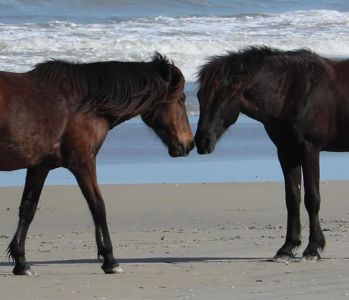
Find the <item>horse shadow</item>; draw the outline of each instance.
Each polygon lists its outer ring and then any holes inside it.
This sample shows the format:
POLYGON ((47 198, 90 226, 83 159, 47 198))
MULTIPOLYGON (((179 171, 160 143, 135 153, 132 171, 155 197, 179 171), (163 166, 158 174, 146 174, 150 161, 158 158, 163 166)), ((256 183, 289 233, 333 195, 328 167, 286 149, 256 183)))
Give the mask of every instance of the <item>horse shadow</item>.
MULTIPOLYGON (((134 258, 120 258, 117 260, 121 265, 134 264, 169 264, 212 263, 232 263, 236 262, 269 263, 275 263, 277 262, 269 257, 228 257, 206 256, 201 257, 156 257, 134 258)), ((95 258, 96 259, 91 258, 87 259, 75 259, 53 260, 31 261, 31 265, 43 266, 48 265, 67 265, 90 264, 96 264, 101 262, 101 259, 95 258)), ((344 257, 340 258, 321 258, 321 261, 332 261, 334 260, 345 261, 349 260, 349 257, 344 257)), ((10 261, 0 261, 0 267, 10 267, 14 264, 10 261)), ((298 257, 291 263, 299 263, 303 262, 302 257, 298 257)))
MULTIPOLYGON (((267 258, 255 257, 211 257, 205 256, 203 257, 156 257, 134 258, 120 258, 116 260, 121 264, 160 264, 164 263, 166 264, 189 263, 198 263, 203 262, 207 263, 222 262, 245 261, 245 262, 260 261, 267 261, 267 258)), ((96 259, 91 258, 89 259, 75 259, 53 260, 31 261, 30 264, 35 265, 52 265, 59 264, 57 265, 74 264, 83 264, 100 263, 101 259, 95 258, 96 259)), ((0 267, 11 266, 14 264, 10 261, 2 261, 0 263, 0 267)))

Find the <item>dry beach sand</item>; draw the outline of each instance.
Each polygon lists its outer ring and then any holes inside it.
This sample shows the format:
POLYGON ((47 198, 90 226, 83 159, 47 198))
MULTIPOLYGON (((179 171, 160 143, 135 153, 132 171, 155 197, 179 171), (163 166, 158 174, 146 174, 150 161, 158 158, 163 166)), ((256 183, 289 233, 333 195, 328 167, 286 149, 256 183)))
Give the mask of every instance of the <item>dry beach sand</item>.
MULTIPOLYGON (((273 263, 268 260, 283 242, 285 233, 286 213, 283 196, 283 183, 188 184, 138 185, 103 185, 102 190, 108 211, 108 221, 115 253, 126 273, 117 275, 104 275, 97 260, 93 225, 88 209, 77 186, 45 186, 37 214, 31 227, 27 241, 27 259, 33 263, 33 270, 40 275, 33 277, 16 277, 11 273, 12 267, 5 255, 6 248, 16 227, 21 188, 1 188, 0 227, 0 299, 349 299, 349 186, 347 181, 321 182, 322 200, 321 218, 328 244, 320 262, 273 263)), ((298 253, 302 252, 306 244, 308 232, 306 212, 302 206, 303 244, 298 253)))

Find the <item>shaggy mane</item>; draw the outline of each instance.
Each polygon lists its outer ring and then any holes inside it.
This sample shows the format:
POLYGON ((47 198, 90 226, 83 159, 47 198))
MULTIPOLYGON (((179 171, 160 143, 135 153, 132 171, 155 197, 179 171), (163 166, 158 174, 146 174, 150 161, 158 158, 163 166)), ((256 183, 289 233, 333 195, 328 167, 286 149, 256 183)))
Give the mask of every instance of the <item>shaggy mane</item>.
POLYGON ((300 70, 314 74, 320 74, 325 71, 326 67, 322 58, 316 54, 306 49, 301 49, 290 51, 284 51, 263 46, 252 46, 237 52, 228 52, 226 55, 214 56, 208 59, 207 63, 202 66, 198 73, 198 81, 203 88, 211 88, 216 80, 221 81, 225 80, 232 81, 236 77, 247 75, 254 72, 263 64, 268 67, 277 66, 281 66, 286 67, 293 66, 300 70))
POLYGON ((145 108, 149 108, 165 97, 168 91, 169 83, 163 75, 164 72, 174 65, 166 57, 156 52, 150 62, 127 62, 113 61, 86 63, 74 63, 62 60, 53 60, 44 62, 37 65, 31 72, 37 76, 41 77, 60 87, 66 87, 77 92, 82 99, 79 108, 93 111, 99 114, 106 114, 114 116, 124 116, 138 114, 145 108))

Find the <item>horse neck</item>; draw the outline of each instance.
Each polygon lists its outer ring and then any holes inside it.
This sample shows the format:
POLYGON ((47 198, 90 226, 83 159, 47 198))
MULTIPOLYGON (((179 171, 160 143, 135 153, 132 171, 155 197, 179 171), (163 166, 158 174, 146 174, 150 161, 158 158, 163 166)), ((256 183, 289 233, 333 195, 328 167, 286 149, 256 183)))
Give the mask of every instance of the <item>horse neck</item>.
POLYGON ((263 123, 268 123, 270 120, 270 118, 265 111, 266 110, 261 109, 261 107, 255 103, 251 101, 242 95, 240 101, 240 112, 244 114, 251 118, 263 123))
POLYGON ((140 105, 140 106, 133 109, 131 109, 127 111, 120 111, 119 113, 113 114, 106 114, 106 116, 110 123, 111 128, 113 128, 118 125, 124 122, 137 116, 140 116, 147 113, 149 110, 149 104, 145 105, 140 105))
POLYGON ((116 115, 110 115, 106 114, 105 116, 109 121, 110 125, 110 129, 111 129, 118 125, 135 117, 142 114, 142 112, 132 112, 134 113, 116 115))
POLYGON ((110 103, 105 103, 97 101, 93 101, 93 99, 98 99, 98 94, 96 95, 90 94, 88 98, 84 98, 83 93, 79 100, 80 108, 96 113, 97 115, 105 117, 108 121, 110 125, 110 129, 130 119, 148 112, 154 105, 154 101, 145 101, 133 102, 129 100, 125 100, 125 103, 121 103, 116 104, 113 100, 107 101, 110 103), (80 99, 84 99, 82 103, 80 99))

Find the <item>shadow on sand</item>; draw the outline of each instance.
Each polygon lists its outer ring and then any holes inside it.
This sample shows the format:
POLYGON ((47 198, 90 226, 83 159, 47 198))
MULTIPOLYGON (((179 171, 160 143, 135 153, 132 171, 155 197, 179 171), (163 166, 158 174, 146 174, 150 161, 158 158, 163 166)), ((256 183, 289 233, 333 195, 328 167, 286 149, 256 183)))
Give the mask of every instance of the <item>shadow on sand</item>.
MULTIPOLYGON (((140 263, 144 264, 163 263, 173 264, 180 263, 211 262, 222 262, 245 261, 266 261, 268 258, 248 257, 153 257, 149 258, 121 258, 116 260, 121 264, 135 264, 140 263)), ((66 264, 82 264, 101 263, 103 259, 99 259, 69 259, 65 260, 35 261, 30 261, 30 264, 35 265, 43 265, 66 264)), ((10 261, 8 262, 0 262, 0 266, 11 266, 14 264, 10 261)))

